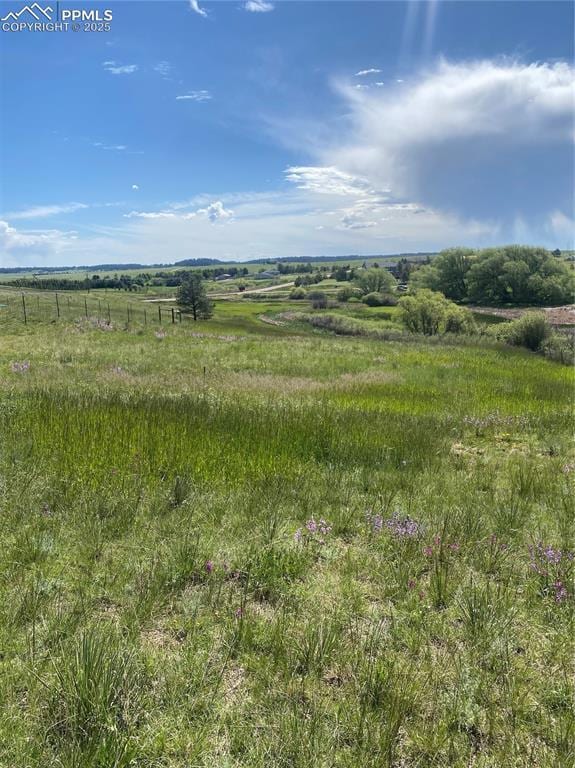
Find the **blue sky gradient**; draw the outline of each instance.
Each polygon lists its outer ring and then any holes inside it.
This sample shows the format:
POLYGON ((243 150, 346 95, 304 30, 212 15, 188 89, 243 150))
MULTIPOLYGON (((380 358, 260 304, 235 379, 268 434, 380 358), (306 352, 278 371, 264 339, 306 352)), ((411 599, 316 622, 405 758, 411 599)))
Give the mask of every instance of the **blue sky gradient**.
MULTIPOLYGON (((234 258, 395 253, 465 244, 477 246, 514 241, 573 248, 573 4, 566 2, 198 2, 60 3, 61 8, 112 8, 114 17, 109 32, 0 32, 2 131, 1 139, 0 262, 2 266, 172 261, 192 257, 234 258)), ((1 15, 23 8, 23 3, 0 2, 1 15)))

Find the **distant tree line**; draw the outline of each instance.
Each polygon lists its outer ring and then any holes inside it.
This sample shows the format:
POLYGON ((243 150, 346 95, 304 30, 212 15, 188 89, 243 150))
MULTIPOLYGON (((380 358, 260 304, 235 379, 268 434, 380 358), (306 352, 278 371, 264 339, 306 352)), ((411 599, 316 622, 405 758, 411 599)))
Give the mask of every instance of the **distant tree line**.
POLYGON ((573 301, 575 286, 573 267, 558 258, 560 252, 551 253, 544 248, 513 245, 479 250, 464 248, 451 248, 443 251, 428 265, 420 267, 411 277, 411 285, 416 288, 426 288, 443 293, 447 298, 460 302, 468 302, 476 304, 499 305, 509 304, 542 306, 569 303, 573 301))
POLYGON ((196 273, 206 279, 212 279, 222 274, 228 274, 233 277, 245 276, 249 274, 248 267, 215 268, 191 271, 187 270, 169 271, 143 272, 136 275, 129 275, 123 274, 116 276, 104 277, 97 274, 81 279, 74 279, 63 276, 59 277, 31 278, 25 277, 0 283, 12 287, 51 291, 86 291, 94 289, 113 289, 129 291, 137 291, 146 286, 159 286, 178 287, 187 276, 196 273))

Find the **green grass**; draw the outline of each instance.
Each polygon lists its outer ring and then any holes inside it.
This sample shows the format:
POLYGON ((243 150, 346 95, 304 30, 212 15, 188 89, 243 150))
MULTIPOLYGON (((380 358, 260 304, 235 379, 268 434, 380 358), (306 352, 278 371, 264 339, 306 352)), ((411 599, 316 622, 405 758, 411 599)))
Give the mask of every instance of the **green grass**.
MULTIPOLYGON (((573 371, 521 350, 472 343, 448 344, 336 335, 283 315, 299 302, 219 301, 212 321, 163 325, 115 322, 111 331, 74 319, 0 323, 0 508, 3 522, 0 555, 0 766, 85 768, 224 766, 301 768, 343 766, 572 766, 574 757, 573 667, 573 532, 571 431, 573 371), (27 371, 13 370, 13 362, 30 362, 27 371), (262 323, 262 314, 284 324, 262 323)), ((394 310, 349 306, 347 320, 383 329, 394 326, 394 310)))

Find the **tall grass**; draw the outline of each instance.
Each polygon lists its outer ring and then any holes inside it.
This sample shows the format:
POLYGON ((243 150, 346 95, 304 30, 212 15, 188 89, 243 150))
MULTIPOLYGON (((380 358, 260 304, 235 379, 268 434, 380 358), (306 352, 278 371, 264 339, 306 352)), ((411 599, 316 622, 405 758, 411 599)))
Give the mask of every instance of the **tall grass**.
POLYGON ((573 506, 569 424, 571 380, 569 371, 521 352, 311 335, 237 339, 195 338, 183 327, 158 340, 154 335, 86 330, 67 338, 50 325, 17 335, 20 359, 30 359, 30 370, 12 372, 14 337, 7 338, 0 376, 0 512, 3 522, 0 553, 0 764, 8 766, 118 766, 290 766, 567 766, 573 763, 573 506), (131 374, 104 377, 112 362, 131 374), (188 384, 207 359, 211 373, 188 384))

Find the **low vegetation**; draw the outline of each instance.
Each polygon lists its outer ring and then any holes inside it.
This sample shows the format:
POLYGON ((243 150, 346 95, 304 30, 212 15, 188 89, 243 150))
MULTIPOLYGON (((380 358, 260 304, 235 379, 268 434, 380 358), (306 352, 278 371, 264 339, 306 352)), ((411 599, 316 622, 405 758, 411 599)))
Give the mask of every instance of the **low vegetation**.
POLYGON ((398 307, 336 300, 343 285, 329 279, 290 298, 291 286, 277 298, 261 293, 209 301, 199 280, 189 290, 215 306, 194 321, 182 287, 182 321, 170 305, 129 303, 116 294, 76 295, 71 301, 27 294, 27 323, 19 294, 0 295, 0 510, 3 522, 0 553, 0 765, 36 768, 186 768, 218 765, 239 768, 380 768, 384 766, 571 766, 575 758, 573 700, 574 536, 572 418, 573 370, 541 356, 557 338, 538 314, 473 331, 470 311, 425 288, 400 298, 398 307))
POLYGON ((572 336, 552 329, 542 312, 495 324, 427 287, 398 292, 388 269, 370 266, 362 283, 342 265, 340 281, 302 271, 309 285, 210 298, 199 272, 187 274, 174 297, 148 301, 105 290, 67 294, 0 292, 0 511, 4 523, 0 539, 0 765, 71 768, 185 768, 217 765, 244 768, 342 768, 396 766, 571 766, 575 758, 573 696, 574 540, 572 418, 573 369, 561 364, 573 360, 572 336))

